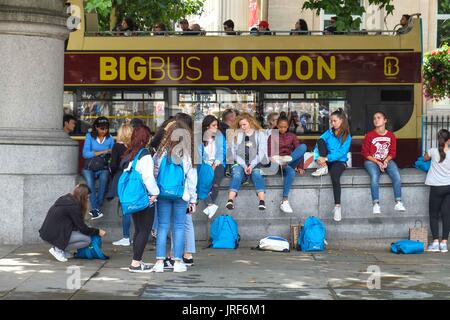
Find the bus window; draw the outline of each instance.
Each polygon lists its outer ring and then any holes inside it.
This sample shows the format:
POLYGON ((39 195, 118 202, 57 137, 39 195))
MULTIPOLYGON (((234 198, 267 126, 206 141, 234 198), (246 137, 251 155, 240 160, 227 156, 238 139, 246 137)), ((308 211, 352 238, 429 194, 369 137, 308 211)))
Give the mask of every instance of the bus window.
POLYGON ((346 91, 342 90, 329 90, 327 91, 311 91, 288 93, 290 92, 280 93, 264 93, 264 122, 267 126, 267 118, 270 113, 275 112, 280 113, 285 112, 289 119, 289 131, 298 134, 319 134, 329 128, 329 114, 341 107, 348 113, 350 110, 346 96, 346 91))
POLYGON ((128 123, 134 118, 140 118, 154 133, 157 128, 165 119, 165 96, 163 91, 115 91, 109 90, 101 91, 95 90, 89 91, 84 90, 77 93, 77 106, 74 113, 79 119, 80 125, 76 133, 82 135, 86 134, 89 130, 93 122, 97 117, 102 116, 109 117, 111 133, 115 134, 122 123, 128 123))

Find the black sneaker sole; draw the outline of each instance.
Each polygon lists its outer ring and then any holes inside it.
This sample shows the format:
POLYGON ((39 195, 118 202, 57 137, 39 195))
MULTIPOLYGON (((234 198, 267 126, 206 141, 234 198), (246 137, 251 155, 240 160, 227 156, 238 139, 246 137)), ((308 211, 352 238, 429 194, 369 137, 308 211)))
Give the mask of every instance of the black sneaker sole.
POLYGON ((262 210, 266 210, 266 207, 264 206, 259 206, 259 210, 264 211, 262 210))
POLYGON ((226 207, 228 210, 233 210, 234 209, 234 205, 232 204, 227 204, 226 207))

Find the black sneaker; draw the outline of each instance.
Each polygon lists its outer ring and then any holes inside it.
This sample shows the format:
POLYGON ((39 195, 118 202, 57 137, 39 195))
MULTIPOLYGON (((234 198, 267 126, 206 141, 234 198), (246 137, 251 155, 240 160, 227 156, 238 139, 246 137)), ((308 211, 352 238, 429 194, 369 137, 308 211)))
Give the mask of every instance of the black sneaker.
POLYGON ((226 208, 230 210, 233 210, 234 209, 234 205, 233 200, 229 199, 226 205, 226 208))
POLYGON ((186 266, 193 266, 194 264, 193 258, 188 259, 184 257, 183 256, 183 261, 186 266))
POLYGON ((264 210, 266 209, 265 202, 264 200, 260 200, 259 203, 259 210, 264 210))
POLYGON ((167 257, 164 261, 164 269, 173 269, 175 261, 173 260, 169 257, 167 257))
POLYGON ((99 210, 97 209, 93 209, 95 210, 91 210, 89 213, 92 217, 91 216, 91 220, 99 219, 99 218, 103 217, 103 213, 99 210))
POLYGON ((130 264, 129 269, 128 267, 129 272, 136 273, 148 273, 152 272, 152 265, 147 264, 143 263, 141 263, 140 266, 135 267, 131 265, 130 264))

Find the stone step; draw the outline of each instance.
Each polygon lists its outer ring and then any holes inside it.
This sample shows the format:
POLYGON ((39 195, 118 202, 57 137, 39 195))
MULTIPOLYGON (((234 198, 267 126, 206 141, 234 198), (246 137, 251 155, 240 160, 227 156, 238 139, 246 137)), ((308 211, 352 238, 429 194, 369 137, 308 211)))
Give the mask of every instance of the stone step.
MULTIPOLYGON (((302 224, 308 216, 318 216, 326 225, 327 239, 332 247, 333 243, 348 246, 375 247, 381 244, 389 243, 396 239, 408 239, 409 229, 413 227, 418 219, 425 227, 429 227, 428 208, 428 200, 429 188, 423 184, 425 179, 425 174, 415 169, 401 169, 403 201, 407 210, 403 212, 394 211, 395 202, 389 176, 383 175, 380 180, 381 214, 376 215, 372 214, 372 204, 370 190, 370 180, 366 172, 361 169, 348 169, 343 175, 341 180, 342 188, 342 221, 336 223, 332 218, 332 210, 334 206, 330 176, 320 178, 310 177, 310 170, 303 176, 297 177, 293 184, 290 196, 290 203, 295 213, 289 214, 283 213, 279 208, 282 192, 282 178, 278 176, 267 176, 266 211, 258 210, 258 200, 252 186, 243 187, 235 201, 235 210, 229 210, 225 208, 230 179, 226 178, 222 181, 218 199, 219 208, 216 215, 229 214, 237 221, 242 242, 256 246, 258 240, 270 235, 275 235, 290 238, 290 224, 302 224)), ((106 242, 122 238, 122 228, 117 209, 117 199, 104 204, 104 217, 91 223, 92 225, 104 228, 108 231, 106 242)), ((209 237, 209 229, 210 221, 202 212, 205 205, 201 202, 194 216, 193 215, 197 241, 207 241, 209 237)))

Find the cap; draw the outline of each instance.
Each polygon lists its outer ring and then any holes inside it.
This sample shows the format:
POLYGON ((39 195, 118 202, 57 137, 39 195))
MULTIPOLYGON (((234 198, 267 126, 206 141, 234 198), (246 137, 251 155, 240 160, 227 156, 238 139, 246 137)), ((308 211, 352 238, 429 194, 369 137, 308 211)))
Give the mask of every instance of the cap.
POLYGON ((109 128, 109 120, 105 117, 102 116, 97 118, 96 119, 93 124, 96 127, 108 126, 109 128))
POLYGON ((266 29, 269 28, 269 23, 267 21, 263 20, 261 20, 258 25, 258 26, 266 28, 266 29))

